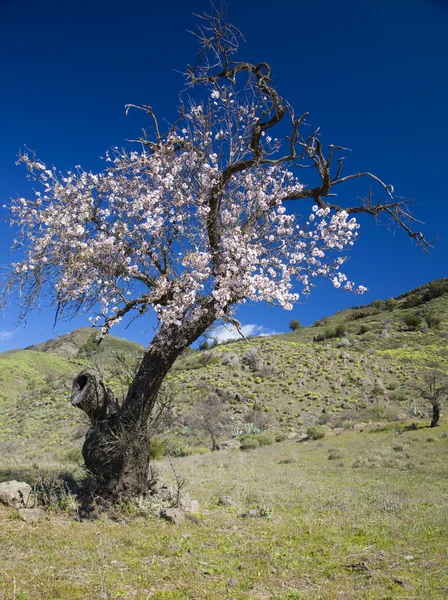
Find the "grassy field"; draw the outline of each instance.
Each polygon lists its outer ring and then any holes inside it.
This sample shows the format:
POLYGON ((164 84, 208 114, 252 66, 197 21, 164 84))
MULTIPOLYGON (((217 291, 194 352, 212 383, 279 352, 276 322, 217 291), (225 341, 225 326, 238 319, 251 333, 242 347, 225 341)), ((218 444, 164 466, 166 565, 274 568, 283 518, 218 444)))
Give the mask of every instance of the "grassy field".
MULTIPOLYGON (((391 426, 370 430, 347 431, 312 442, 287 441, 251 451, 231 450, 173 459, 174 470, 187 481, 188 492, 201 503, 196 521, 185 520, 181 525, 172 525, 156 518, 157 506, 148 502, 133 510, 122 507, 113 515, 79 521, 63 512, 48 512, 46 519, 32 526, 19 520, 13 509, 0 509, 0 598, 7 600, 105 599, 204 600, 213 598, 233 600, 366 599, 440 599, 448 597, 448 481, 447 474, 448 426, 407 431, 391 426), (234 497, 236 507, 220 506, 217 501, 222 494, 234 497), (257 517, 243 516, 253 509, 257 517)), ((33 475, 3 456, 0 478, 32 479, 33 475)), ((172 468, 165 459, 157 465, 166 480, 174 480, 172 468)))
POLYGON ((176 526, 160 519, 161 500, 152 499, 84 519, 75 496, 60 484, 82 480, 81 445, 88 426, 81 411, 74 409, 68 401, 73 376, 87 366, 96 368, 121 401, 143 347, 109 335, 99 348, 87 327, 40 345, 0 354, 0 481, 15 479, 35 485, 48 506, 43 520, 30 526, 12 509, 0 508, 0 600, 149 600, 308 600, 448 599, 448 424, 443 412, 439 428, 429 429, 430 405, 419 396, 416 386, 432 368, 448 375, 448 280, 440 280, 391 300, 346 310, 291 333, 234 342, 203 352, 189 350, 176 362, 166 380, 175 405, 166 426, 158 431, 152 447, 170 456, 155 463, 166 481, 185 480, 189 494, 200 502, 200 512, 176 526), (211 439, 189 421, 189 414, 210 403, 212 398, 222 404, 220 440, 243 441, 244 426, 256 434, 256 450, 225 450, 210 452, 211 439), (320 441, 303 441, 309 426, 318 426, 328 432, 320 441), (221 496, 232 496, 236 506, 222 506, 218 501, 221 496), (411 422, 418 425, 418 430, 404 430, 411 422))

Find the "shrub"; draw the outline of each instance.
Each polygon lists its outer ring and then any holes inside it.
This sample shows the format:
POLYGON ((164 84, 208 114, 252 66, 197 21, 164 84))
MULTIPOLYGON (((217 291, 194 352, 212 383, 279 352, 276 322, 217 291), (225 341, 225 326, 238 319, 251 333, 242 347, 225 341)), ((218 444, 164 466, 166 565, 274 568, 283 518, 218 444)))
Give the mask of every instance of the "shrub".
POLYGON ((440 318, 435 315, 430 313, 425 316, 425 320, 429 328, 436 329, 440 326, 440 318))
POLYGON ((405 392, 403 391, 395 391, 391 393, 388 396, 391 401, 399 402, 403 402, 408 400, 408 398, 405 392))
POLYGON ((404 308, 412 308, 420 305, 423 303, 423 299, 419 296, 416 294, 410 294, 406 299, 403 305, 404 308))
POLYGON ((336 449, 331 449, 329 452, 328 460, 333 460, 342 459, 343 457, 343 455, 341 451, 336 449))
POLYGON ((327 327, 324 332, 325 339, 330 339, 334 337, 335 337, 334 332, 330 327, 327 327))
POLYGON ((384 304, 385 304, 385 308, 388 310, 393 310, 397 307, 398 303, 398 302, 395 298, 391 297, 386 300, 384 304))
POLYGON ((240 447, 243 451, 255 449, 259 447, 259 443, 257 439, 255 437, 251 436, 243 436, 240 447))
POLYGON ((373 396, 379 396, 383 394, 383 388, 376 384, 375 384, 372 389, 371 394, 373 396))
POLYGON ((313 326, 316 327, 324 325, 328 322, 329 318, 327 316, 323 316, 321 319, 317 320, 313 323, 313 326))
POLYGON ((150 444, 150 456, 151 460, 159 460, 164 456, 165 452, 165 447, 162 440, 159 438, 155 437, 151 439, 150 444))
POLYGON ((302 327, 299 321, 294 319, 290 321, 289 325, 289 329, 291 329, 291 331, 295 331, 300 329, 302 327))
POLYGON ((361 325, 361 326, 358 332, 358 335, 363 335, 369 331, 368 327, 365 325, 361 325))
POLYGON ((281 442, 286 440, 287 439, 287 435, 282 431, 278 431, 275 435, 275 441, 277 442, 281 442))
POLYGON ((74 448, 67 450, 64 454, 62 458, 63 462, 65 462, 77 464, 81 464, 83 463, 83 459, 82 452, 80 448, 74 448))
POLYGON ((379 298, 371 303, 372 307, 376 308, 374 309, 383 310, 385 307, 385 302, 379 298))
POLYGON ((271 433, 266 432, 260 434, 256 436, 256 440, 257 440, 259 445, 262 446, 270 445, 274 443, 275 439, 273 434, 271 433))
POLYGON ((337 325, 334 331, 334 337, 336 337, 340 338, 345 336, 347 329, 345 324, 341 323, 337 325))
POLYGON ((312 440, 318 440, 324 438, 326 434, 326 428, 320 425, 316 425, 308 427, 306 433, 308 438, 312 440))
POLYGON ((327 339, 325 335, 323 334, 319 334, 314 336, 313 337, 313 342, 317 342, 316 343, 325 341, 327 339))
POLYGON ((421 326, 422 322, 421 318, 419 315, 415 314, 408 314, 403 317, 403 321, 406 326, 409 330, 414 330, 421 326))
POLYGON ((429 284, 424 291, 422 299, 424 303, 434 298, 436 298, 448 293, 448 279, 442 279, 444 280, 434 281, 429 284))
POLYGON ((352 321, 368 317, 374 315, 375 311, 371 309, 369 310, 357 310, 356 312, 350 313, 348 314, 346 318, 348 321, 352 321))

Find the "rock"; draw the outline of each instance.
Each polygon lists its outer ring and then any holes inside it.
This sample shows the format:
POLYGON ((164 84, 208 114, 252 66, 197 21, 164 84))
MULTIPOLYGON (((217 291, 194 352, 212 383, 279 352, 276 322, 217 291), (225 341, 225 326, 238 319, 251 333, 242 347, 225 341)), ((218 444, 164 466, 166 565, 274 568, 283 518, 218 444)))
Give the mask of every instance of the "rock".
POLYGON ((236 577, 233 577, 229 579, 227 583, 228 586, 232 587, 236 586, 238 581, 236 577))
POLYGON ((174 487, 167 483, 162 481, 156 481, 150 485, 150 489, 153 495, 158 495, 161 499, 166 500, 173 500, 176 495, 174 487))
POLYGON ((337 345, 338 348, 350 346, 350 342, 348 338, 346 337, 342 337, 344 338, 341 338, 337 345))
POLYGON ((414 556, 410 555, 406 555, 408 556, 404 556, 404 560, 407 561, 412 561, 414 560, 414 556))
POLYGON ((234 439, 230 440, 226 440, 222 442, 219 443, 219 448, 220 450, 224 450, 239 449, 241 445, 241 444, 238 440, 234 439))
POLYGON ((224 506, 237 506, 237 502, 231 497, 229 496, 221 496, 218 501, 218 504, 224 506))
POLYGON ((261 514, 259 510, 257 509, 252 509, 248 511, 250 512, 242 513, 241 516, 243 518, 257 518, 261 516, 261 514))
POLYGON ((152 495, 156 495, 161 499, 173 503, 179 503, 181 510, 191 513, 198 513, 200 509, 199 501, 192 499, 188 493, 182 492, 179 499, 174 487, 168 483, 154 479, 149 482, 149 488, 152 495))
POLYGON ((45 516, 45 512, 39 508, 23 508, 19 510, 19 515, 21 519, 27 523, 32 524, 37 522, 41 520, 45 516))
POLYGON ((171 523, 176 525, 180 524, 184 521, 185 515, 182 509, 178 508, 169 508, 161 511, 161 517, 171 523))
POLYGON ((29 501, 32 490, 31 486, 24 482, 20 482, 14 480, 0 483, 0 502, 7 506, 11 506, 17 508, 26 507, 29 501))
POLYGON ((181 509, 182 509, 186 512, 195 514, 199 512, 200 510, 200 506, 198 501, 196 500, 191 499, 189 495, 185 494, 181 499, 180 504, 181 509))

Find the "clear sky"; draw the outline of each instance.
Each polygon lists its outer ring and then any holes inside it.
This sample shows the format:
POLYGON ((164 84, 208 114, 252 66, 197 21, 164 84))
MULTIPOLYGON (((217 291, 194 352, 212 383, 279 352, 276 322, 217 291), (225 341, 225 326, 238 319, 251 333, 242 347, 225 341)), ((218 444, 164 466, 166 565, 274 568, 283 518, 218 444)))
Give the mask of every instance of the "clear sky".
MULTIPOLYGON (((270 61, 278 90, 300 112, 310 111, 309 122, 322 128, 324 141, 353 149, 346 163, 347 171, 370 170, 394 187, 399 196, 415 198, 414 214, 425 223, 424 230, 428 237, 441 236, 433 251, 424 254, 400 232, 389 231, 363 218, 360 237, 344 270, 352 280, 370 289, 363 297, 337 290, 323 281, 307 300, 290 312, 260 304, 245 305, 237 314, 248 332, 284 331, 293 317, 306 325, 320 317, 355 304, 393 296, 433 279, 448 276, 448 203, 446 190, 448 122, 448 0, 378 0, 369 3, 356 0, 284 0, 280 3, 264 0, 228 0, 229 17, 247 37, 240 56, 252 62, 270 61)), ((65 171, 78 163, 88 170, 101 170, 104 153, 110 146, 122 146, 127 138, 135 138, 146 124, 142 114, 124 115, 125 103, 150 103, 159 115, 172 120, 183 81, 177 72, 196 59, 197 44, 187 29, 193 29, 197 21, 192 13, 209 10, 208 0, 106 0, 40 0, 0 0, 0 206, 16 195, 32 195, 24 170, 15 166, 17 151, 25 146, 36 151, 40 159, 65 171)), ((0 325, 0 351, 33 344, 88 324, 87 316, 71 322, 59 322, 53 330, 54 312, 49 309, 30 315, 26 326, 17 327, 14 305, 6 307, 0 325)), ((118 325, 113 332, 147 344, 150 340, 152 320, 138 321, 128 330, 118 325)), ((7 265, 12 259, 9 250, 14 237, 3 212, 0 224, 0 264, 7 265)), ((367 192, 368 181, 360 181, 343 191, 347 200, 367 192)))

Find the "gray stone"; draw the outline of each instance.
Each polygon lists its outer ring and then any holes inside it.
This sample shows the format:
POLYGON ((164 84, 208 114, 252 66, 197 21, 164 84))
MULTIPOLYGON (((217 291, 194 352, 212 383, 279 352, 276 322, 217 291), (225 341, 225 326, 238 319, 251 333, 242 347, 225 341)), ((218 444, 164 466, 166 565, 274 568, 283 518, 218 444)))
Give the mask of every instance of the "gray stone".
POLYGON ((218 501, 218 504, 224 506, 237 506, 237 502, 231 497, 229 496, 221 496, 218 501))
POLYGON ((161 512, 161 517, 173 524, 177 525, 182 523, 185 519, 185 515, 183 511, 179 508, 167 508, 161 512))
POLYGON ((29 501, 32 490, 31 486, 24 482, 20 482, 14 480, 0 483, 0 503, 17 508, 26 507, 29 501))
POLYGON ((152 494, 157 495, 162 499, 170 501, 174 499, 176 495, 174 487, 167 483, 162 481, 158 481, 150 487, 152 494))
POLYGON ((342 337, 344 338, 341 338, 337 345, 338 348, 350 346, 350 342, 348 338, 346 337, 342 337))
POLYGON ((45 516, 45 512, 39 508, 23 508, 19 510, 19 515, 21 519, 27 523, 32 524, 37 522, 41 520, 45 516))
POLYGON ((193 513, 194 514, 199 513, 200 509, 200 505, 198 501, 194 500, 189 497, 186 498, 181 500, 180 504, 182 509, 189 513, 193 513))
POLYGON ((231 440, 226 440, 222 442, 219 443, 219 448, 220 450, 224 450, 239 449, 241 445, 241 444, 237 439, 233 439, 231 440))

